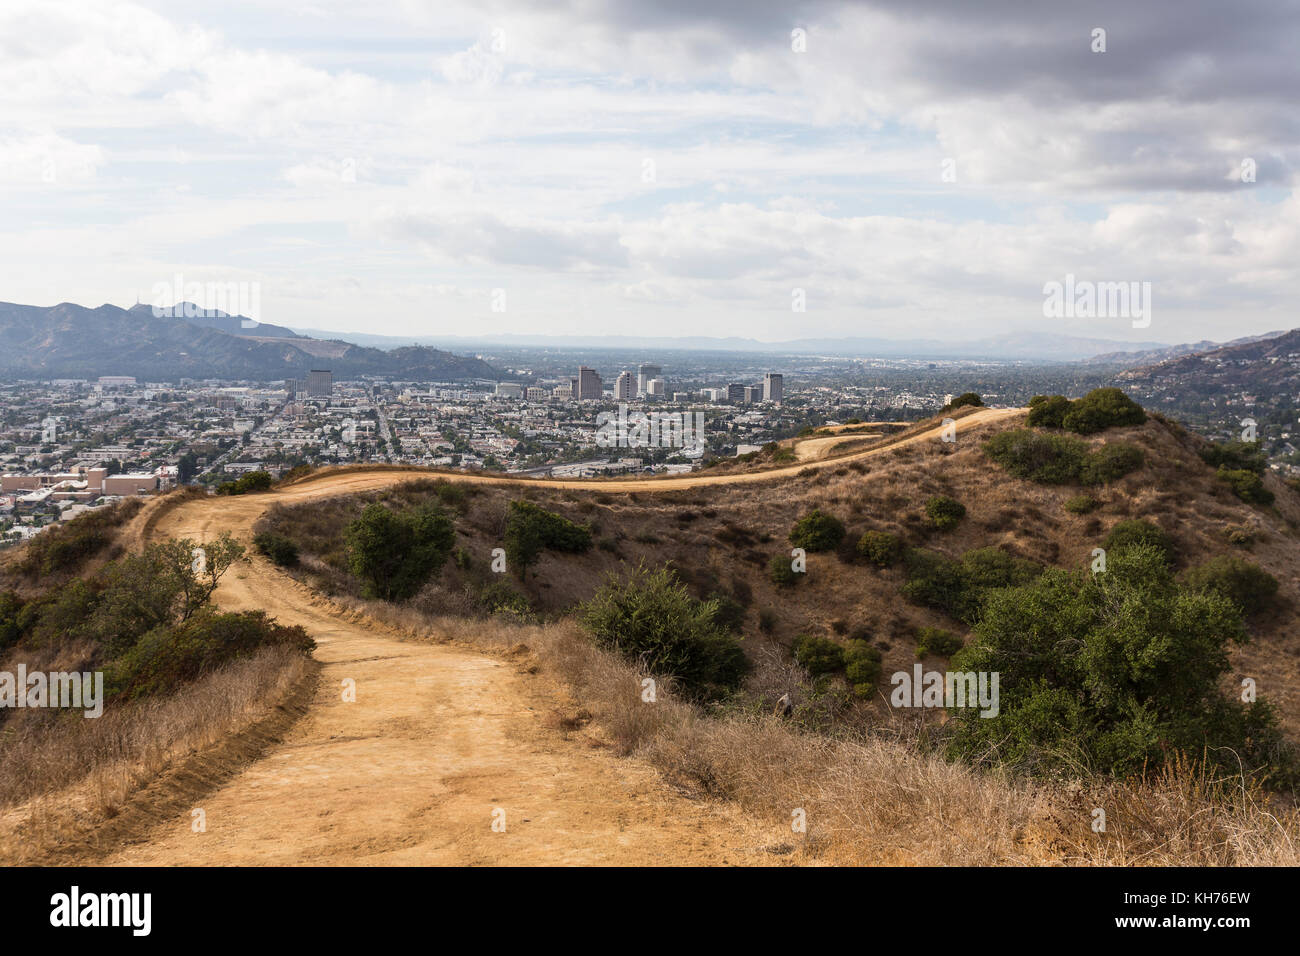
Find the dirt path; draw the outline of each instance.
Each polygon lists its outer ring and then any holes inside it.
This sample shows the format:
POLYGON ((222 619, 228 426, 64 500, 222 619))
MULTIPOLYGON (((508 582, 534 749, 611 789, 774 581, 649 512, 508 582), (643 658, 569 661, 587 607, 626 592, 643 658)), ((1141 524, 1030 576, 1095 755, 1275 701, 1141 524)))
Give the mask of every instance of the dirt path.
MULTIPOLYGON (((206 814, 206 833, 192 833, 190 813, 108 859, 117 865, 338 864, 774 864, 784 859, 764 850, 790 840, 788 822, 755 820, 726 805, 694 802, 667 788, 647 765, 613 756, 586 733, 564 734, 543 720, 561 698, 543 679, 519 673, 512 664, 449 645, 402 640, 373 622, 347 619, 307 588, 257 558, 227 575, 215 598, 224 609, 264 609, 284 623, 301 624, 315 637, 324 667, 318 697, 282 743, 199 804, 206 814), (355 702, 343 701, 343 681, 355 681, 355 702), (505 832, 493 831, 494 811, 504 811, 505 832)), ((292 502, 371 489, 420 477, 414 471, 392 470, 330 474, 265 495, 187 500, 148 524, 148 537, 212 538, 227 530, 247 543, 254 521, 272 502, 292 502)), ((734 476, 693 476, 631 481, 532 481, 528 484, 631 492, 770 479, 769 472, 734 476)), ((987 411, 963 419, 963 427, 1003 418, 1017 411, 987 411)), ((461 480, 502 484, 509 478, 465 474, 461 480)), ((936 438, 933 430, 904 439, 904 443, 936 438)), ((835 464, 874 453, 870 451, 833 460, 835 464)))

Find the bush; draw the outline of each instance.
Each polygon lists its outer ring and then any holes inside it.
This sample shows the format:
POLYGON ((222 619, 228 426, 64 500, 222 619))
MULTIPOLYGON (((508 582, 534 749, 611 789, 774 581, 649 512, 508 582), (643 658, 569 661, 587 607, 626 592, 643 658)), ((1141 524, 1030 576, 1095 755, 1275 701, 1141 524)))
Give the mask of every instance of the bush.
POLYGON ((926 626, 919 629, 917 635, 916 657, 919 659, 929 655, 948 657, 954 654, 962 648, 963 644, 962 638, 944 629, 926 626))
POLYGON ((715 606, 713 622, 729 633, 737 633, 741 631, 744 622, 745 612, 745 607, 729 595, 719 592, 714 592, 708 596, 707 601, 715 606))
POLYGON ((903 540, 897 535, 889 532, 877 531, 866 531, 855 546, 858 554, 880 567, 889 567, 895 564, 902 558, 904 551, 903 540))
POLYGON ((1103 547, 1108 553, 1139 546, 1148 546, 1153 548, 1164 557, 1167 564, 1172 564, 1175 557, 1175 551, 1172 539, 1163 529, 1153 523, 1139 519, 1129 519, 1117 523, 1104 541, 1103 547))
POLYGON ((926 501, 925 508, 930 524, 935 528, 942 531, 954 528, 966 513, 965 506, 951 497, 943 496, 933 496, 926 501))
POLYGON ((299 560, 299 554, 297 546, 287 536, 274 532, 264 531, 255 535, 253 542, 256 549, 277 565, 284 567, 291 567, 297 565, 299 560))
POLYGON ((839 644, 828 638, 812 635, 798 635, 792 645, 793 656, 798 664, 814 677, 837 671, 844 666, 844 650, 839 644))
POLYGON ((1221 466, 1217 472, 1216 477, 1230 486, 1233 492, 1240 500, 1251 504, 1270 505, 1275 499, 1274 493, 1264 487, 1262 477, 1254 471, 1243 469, 1231 469, 1221 466))
POLYGON ((1090 452, 1085 458, 1080 469, 1079 480, 1083 485, 1098 485, 1108 483, 1142 467, 1144 460, 1143 452, 1134 445, 1120 442, 1109 442, 1090 452))
POLYGON ((961 394, 945 407, 945 410, 954 410, 961 407, 971 406, 972 407, 982 407, 984 404, 980 395, 973 392, 967 392, 961 394))
POLYGON ((1230 470, 1247 470, 1262 475, 1266 467, 1266 457, 1256 443, 1248 443, 1240 441, 1233 441, 1224 443, 1211 442, 1205 447, 1199 450, 1200 457, 1209 465, 1216 468, 1226 468, 1230 470))
POLYGON ((1144 458, 1141 450, 1127 443, 1111 442, 1091 450, 1086 442, 1071 436, 1036 432, 1030 429, 1013 429, 996 434, 984 443, 984 451, 994 461, 1014 476, 1045 484, 1102 484, 1116 479, 1142 466, 1144 458))
POLYGON ((274 482, 273 477, 267 471, 250 471, 242 475, 233 482, 222 482, 216 489, 218 494, 225 495, 238 495, 269 490, 274 482))
POLYGON ((1099 503, 1091 496, 1086 494, 1082 494, 1071 497, 1065 501, 1063 507, 1071 513, 1081 515, 1090 513, 1097 508, 1099 503))
POLYGON ((798 583, 801 574, 793 570, 791 557, 784 554, 775 554, 769 562, 769 575, 773 583, 781 587, 791 587, 798 583))
POLYGON ((128 699, 166 694, 237 658, 247 656, 264 646, 286 645, 308 655, 316 646, 303 627, 279 625, 262 611, 219 613, 207 610, 181 624, 156 628, 143 636, 109 668, 105 683, 108 697, 128 699))
POLYGON ((450 554, 455 542, 455 529, 450 519, 437 507, 426 503, 404 512, 397 512, 375 502, 366 506, 360 517, 349 525, 345 533, 349 565, 353 573, 362 580, 367 595, 389 601, 402 601, 414 595, 433 573, 441 568, 450 554))
POLYGON ((1111 427, 1141 425, 1146 421, 1146 415, 1142 408, 1118 388, 1109 387, 1095 389, 1072 403, 1062 419, 1064 429, 1081 434, 1091 434, 1111 427))
POLYGON ((138 512, 143 503, 140 499, 129 499, 116 505, 103 507, 82 514, 72 520, 49 527, 28 542, 17 569, 21 574, 44 576, 75 569, 89 559, 98 555, 113 541, 115 530, 138 512))
POLYGON ((1255 614, 1269 606, 1275 597, 1279 586, 1277 579, 1257 565, 1235 556, 1224 555, 1216 557, 1202 565, 1183 572, 1179 579, 1184 586, 1197 591, 1213 591, 1232 601, 1245 615, 1255 614))
POLYGON ((941 610, 956 619, 971 623, 977 620, 989 592, 995 589, 1026 583, 1042 572, 1042 567, 1034 562, 1013 556, 994 546, 966 552, 960 560, 954 560, 936 552, 917 549, 907 554, 907 580, 901 589, 904 596, 915 602, 941 610))
POLYGON ((505 529, 505 548, 508 565, 521 579, 527 568, 536 561, 542 550, 547 549, 568 553, 581 553, 589 550, 592 544, 591 528, 573 522, 557 514, 547 511, 528 501, 518 500, 511 503, 505 529))
POLYGON ((879 650, 863 640, 851 640, 844 651, 845 669, 845 676, 855 696, 865 698, 872 696, 881 674, 882 666, 882 656, 879 650))
POLYGON ((950 670, 999 674, 998 719, 983 719, 971 708, 953 708, 951 754, 976 762, 995 761, 1029 773, 1084 773, 1139 774, 1181 755, 1218 762, 1234 775, 1268 766, 1280 751, 1275 717, 1266 703, 1246 705, 1219 690, 1229 667, 1229 645, 1247 639, 1237 608, 1219 594, 1179 586, 1169 570, 1163 552, 1142 544, 1114 554, 1105 574, 1050 569, 1031 583, 991 593, 971 642, 951 660, 950 670))
POLYGON ((1077 481, 1089 448, 1084 441, 1069 436, 1046 434, 1027 429, 1012 429, 995 434, 982 445, 987 456, 1013 476, 1045 484, 1067 484, 1077 481))
POLYGON ((1070 400, 1062 395, 1048 396, 1037 396, 1030 401, 1027 422, 1028 426, 1059 429, 1063 427, 1065 416, 1072 404, 1070 400))
POLYGON ((648 570, 642 565, 622 579, 612 576, 580 610, 580 619, 597 643, 638 661, 653 675, 673 678, 687 697, 700 700, 715 699, 736 689, 749 669, 748 661, 738 641, 716 623, 717 603, 694 600, 669 569, 648 570))
POLYGON ((837 518, 818 509, 814 509, 795 523, 789 535, 790 543, 809 552, 835 551, 845 536, 846 532, 844 524, 837 518))

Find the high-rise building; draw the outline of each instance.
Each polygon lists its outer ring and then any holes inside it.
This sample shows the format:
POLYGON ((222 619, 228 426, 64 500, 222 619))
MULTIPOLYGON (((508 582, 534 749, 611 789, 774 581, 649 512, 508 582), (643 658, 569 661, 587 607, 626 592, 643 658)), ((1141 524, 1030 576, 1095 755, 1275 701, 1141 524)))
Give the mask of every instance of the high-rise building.
POLYGON ((636 386, 635 378, 631 372, 625 370, 620 373, 616 380, 614 391, 614 398, 618 401, 626 401, 634 398, 636 386))
POLYGON ((727 392, 726 401, 732 404, 740 404, 744 402, 745 398, 744 390, 745 386, 741 383, 729 383, 726 387, 727 392))
POLYGON ((603 396, 603 383, 598 373, 593 369, 586 366, 580 366, 578 378, 578 386, 577 397, 579 401, 599 401, 603 396))
POLYGON ((783 374, 768 372, 764 377, 762 400, 768 402, 781 403, 783 399, 783 374))
POLYGON ((314 398, 321 397, 329 397, 332 393, 332 371, 312 369, 309 373, 307 381, 307 389, 308 397, 314 398))
POLYGON ((664 379, 660 377, 655 377, 647 380, 645 397, 648 399, 657 399, 661 400, 666 398, 666 383, 664 379))
POLYGON ((660 366, 652 364, 641 364, 638 369, 637 390, 638 397, 643 397, 649 394, 648 388, 648 384, 650 380, 661 376, 662 370, 660 366))
POLYGON ((744 386, 744 402, 747 404, 753 404, 763 401, 763 386, 744 386))

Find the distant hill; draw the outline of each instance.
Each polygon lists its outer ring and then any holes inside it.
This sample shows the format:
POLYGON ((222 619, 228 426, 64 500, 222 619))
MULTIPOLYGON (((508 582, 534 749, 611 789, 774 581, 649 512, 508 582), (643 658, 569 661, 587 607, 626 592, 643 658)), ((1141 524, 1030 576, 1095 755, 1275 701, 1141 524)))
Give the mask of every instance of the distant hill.
POLYGON ((1138 366, 1152 365, 1184 356, 1237 345, 1252 344, 1285 335, 1285 331, 1278 330, 1260 335, 1243 337, 1223 343, 1218 343, 1207 340, 1195 343, 1189 343, 1139 351, 1124 351, 1096 355, 1084 360, 1087 364, 1104 364, 1138 366))
POLYGON ((154 316, 149 305, 126 309, 107 304, 94 309, 66 302, 49 308, 0 302, 0 375, 8 378, 81 377, 122 374, 153 381, 174 381, 182 377, 266 381, 303 377, 312 368, 329 368, 340 379, 372 375, 411 381, 498 380, 500 373, 483 361, 428 347, 409 347, 385 351, 344 342, 307 338, 275 325, 244 328, 242 317, 219 315, 203 321, 154 316), (245 335, 224 331, 233 324, 245 335))
POLYGON ((1285 391, 1293 395, 1300 391, 1300 328, 1288 332, 1233 343, 1207 351, 1175 358, 1119 373, 1117 380, 1123 386, 1130 385, 1143 390, 1158 390, 1174 399, 1187 395, 1224 394, 1243 392, 1250 394, 1285 391))
MULTIPOLYGON (((206 310, 188 303, 181 303, 168 308, 163 316, 181 319, 192 324, 241 337, 260 338, 310 338, 285 327, 260 322, 243 316, 231 315, 219 310, 206 310)), ((147 304, 138 304, 127 310, 134 314, 147 314, 152 317, 156 314, 154 308, 147 304)))

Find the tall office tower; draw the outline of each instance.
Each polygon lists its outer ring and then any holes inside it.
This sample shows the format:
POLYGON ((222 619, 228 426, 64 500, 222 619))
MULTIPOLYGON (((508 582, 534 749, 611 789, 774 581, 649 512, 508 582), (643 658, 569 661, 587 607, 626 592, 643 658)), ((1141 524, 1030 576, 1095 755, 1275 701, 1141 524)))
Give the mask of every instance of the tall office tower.
POLYGON ((754 386, 745 386, 744 391, 744 400, 746 404, 753 404, 763 401, 763 386, 754 386))
POLYGON ((633 374, 629 371, 622 371, 617 377, 614 390, 614 398, 618 401, 625 401, 633 399, 635 396, 636 383, 633 374))
POLYGON ((661 400, 666 398, 667 385, 664 379, 660 377, 656 377, 648 380, 646 384, 646 389, 645 397, 648 399, 654 399, 661 400))
POLYGON ((593 369, 586 366, 580 366, 578 378, 578 391, 577 398, 581 401, 593 400, 598 401, 603 397, 603 383, 598 373, 593 369))
POLYGON ((309 373, 307 384, 308 397, 314 398, 321 397, 329 397, 332 393, 332 371, 312 369, 309 373))
POLYGON ((763 400, 769 402, 780 404, 783 399, 783 375, 780 373, 770 373, 765 373, 763 387, 763 400))
POLYGON ((641 364, 638 369, 637 390, 637 394, 642 397, 648 395, 648 384, 651 379, 661 376, 662 370, 660 366, 651 364, 641 364))
POLYGON ((745 398, 744 393, 745 386, 740 383, 730 383, 726 386, 727 394, 727 402, 733 404, 739 404, 743 403, 745 398))

